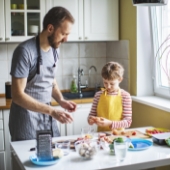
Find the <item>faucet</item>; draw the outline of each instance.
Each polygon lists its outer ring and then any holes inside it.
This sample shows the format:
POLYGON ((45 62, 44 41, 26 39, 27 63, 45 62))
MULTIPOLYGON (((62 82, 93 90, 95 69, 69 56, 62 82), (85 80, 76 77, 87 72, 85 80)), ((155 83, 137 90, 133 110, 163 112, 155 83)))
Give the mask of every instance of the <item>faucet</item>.
MULTIPOLYGON (((92 69, 94 69, 94 70, 97 74, 97 69, 93 64, 91 67, 90 65, 89 72, 89 77, 90 79, 90 74, 92 69)), ((97 91, 97 86, 96 79, 96 75, 95 77, 95 91, 97 91)))
POLYGON ((89 74, 90 74, 92 67, 95 71, 96 73, 97 71, 96 67, 92 65, 93 66, 90 66, 89 70, 89 74))
POLYGON ((84 74, 83 69, 80 69, 80 66, 78 69, 78 90, 79 98, 82 98, 83 96, 82 92, 81 91, 81 87, 82 89, 81 84, 81 76, 85 75, 84 74))

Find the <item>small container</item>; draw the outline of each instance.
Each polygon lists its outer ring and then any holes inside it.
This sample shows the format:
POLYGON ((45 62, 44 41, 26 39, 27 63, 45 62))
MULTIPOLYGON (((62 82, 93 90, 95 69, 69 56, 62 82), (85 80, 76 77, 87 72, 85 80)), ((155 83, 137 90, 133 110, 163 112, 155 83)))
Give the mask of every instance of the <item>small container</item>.
POLYGON ((73 79, 71 83, 70 92, 73 93, 77 93, 78 92, 76 80, 76 76, 74 74, 73 79))
POLYGON ((67 140, 62 142, 58 142, 55 144, 55 148, 58 148, 62 150, 64 154, 64 156, 68 155, 70 152, 70 142, 71 141, 67 140))
POLYGON ((24 4, 19 4, 18 7, 19 5, 19 9, 24 9, 24 4))
POLYGON ((30 25, 29 28, 29 34, 33 35, 38 34, 39 27, 36 25, 30 25))
POLYGON ((11 9, 17 9, 17 4, 11 4, 11 9))
POLYGON ((78 155, 84 159, 90 159, 94 157, 99 149, 98 141, 96 140, 81 140, 76 142, 75 143, 75 149, 78 154, 78 155))
POLYGON ((11 99, 12 98, 11 91, 11 82, 6 82, 5 85, 5 95, 7 99, 11 99))

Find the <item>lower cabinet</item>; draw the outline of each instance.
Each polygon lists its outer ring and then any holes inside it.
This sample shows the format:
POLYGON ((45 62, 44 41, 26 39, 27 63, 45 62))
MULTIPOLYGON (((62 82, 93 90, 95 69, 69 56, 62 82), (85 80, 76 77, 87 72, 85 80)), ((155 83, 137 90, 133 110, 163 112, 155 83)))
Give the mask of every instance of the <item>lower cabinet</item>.
POLYGON ((4 136, 4 122, 3 124, 4 120, 3 117, 2 110, 0 110, 0 170, 7 170, 5 160, 5 152, 4 141, 5 143, 4 136))
MULTIPOLYGON (((61 136, 66 136, 66 124, 63 124, 58 121, 57 122, 57 123, 60 133, 61 136)), ((59 106, 53 106, 57 109, 59 109, 63 110, 63 108, 59 106)))
POLYGON ((5 152, 1 152, 0 150, 0 170, 7 170, 5 167, 5 152))
MULTIPOLYGON (((71 113, 73 116, 74 121, 70 124, 67 124, 66 127, 66 135, 77 135, 81 134, 81 127, 85 126, 89 126, 88 121, 87 123, 87 118, 90 112, 92 104, 90 103, 86 104, 78 104, 77 106, 77 110, 73 113, 71 113)), ((93 125, 94 130, 97 131, 97 126, 95 125, 93 125)))
POLYGON ((11 138, 10 136, 8 123, 9 121, 9 110, 2 110, 3 119, 4 123, 4 136, 5 152, 6 168, 6 170, 12 170, 12 164, 11 151, 10 144, 11 138))

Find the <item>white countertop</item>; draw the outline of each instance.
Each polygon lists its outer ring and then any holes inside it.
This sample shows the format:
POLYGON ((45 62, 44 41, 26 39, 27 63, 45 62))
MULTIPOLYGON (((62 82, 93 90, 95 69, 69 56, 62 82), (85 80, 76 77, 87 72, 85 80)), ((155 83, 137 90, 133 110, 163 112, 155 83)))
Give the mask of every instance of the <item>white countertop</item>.
MULTIPOLYGON (((127 157, 125 161, 120 163, 116 162, 116 157, 113 155, 111 155, 105 151, 101 150, 99 151, 95 157, 91 160, 84 160, 80 158, 78 154, 74 151, 72 150, 69 155, 62 157, 56 164, 49 166, 37 166, 31 163, 29 159, 30 156, 35 154, 34 150, 33 152, 29 151, 31 147, 35 147, 37 141, 33 140, 28 141, 11 142, 11 146, 18 158, 18 162, 19 162, 23 170, 29 170, 40 169, 38 168, 49 170, 47 169, 54 170, 92 170, 96 169, 109 170, 135 170, 144 169, 162 166, 166 165, 170 165, 170 148, 167 146, 162 146, 155 144, 148 149, 147 150, 137 151, 128 151, 128 153, 127 157)), ((53 141, 64 139, 78 139, 76 138, 81 136, 79 135, 80 136, 75 135, 77 136, 67 136, 63 137, 53 138, 53 141)), ((145 133, 145 129, 150 127, 144 127, 142 128, 137 128, 135 129, 145 133)), ((150 140, 152 139, 147 139, 150 140)))

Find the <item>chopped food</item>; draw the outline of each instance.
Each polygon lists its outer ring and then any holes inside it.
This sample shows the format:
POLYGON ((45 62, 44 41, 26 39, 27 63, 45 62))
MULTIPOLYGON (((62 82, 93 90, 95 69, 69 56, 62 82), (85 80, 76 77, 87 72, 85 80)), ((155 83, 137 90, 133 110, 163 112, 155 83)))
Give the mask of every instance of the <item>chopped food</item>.
POLYGON ((170 130, 161 128, 152 128, 150 129, 146 129, 146 133, 149 135, 162 133, 169 132, 170 132, 170 130))
POLYGON ((137 134, 136 133, 135 131, 133 132, 132 133, 133 136, 137 134))
POLYGON ((134 148, 134 147, 132 143, 130 143, 129 146, 129 148, 134 148))
POLYGON ((86 134, 84 138, 86 139, 90 139, 94 137, 93 136, 89 134, 86 134))
POLYGON ((53 157, 55 158, 59 158, 63 157, 64 154, 62 150, 58 148, 54 149, 53 150, 53 157))
POLYGON ((114 135, 118 135, 119 134, 118 130, 114 129, 113 128, 112 134, 114 135))
POLYGON ((123 141, 124 143, 124 139, 121 137, 117 137, 119 138, 115 138, 116 142, 122 143, 123 141))
POLYGON ((80 156, 87 158, 91 158, 96 152, 96 148, 88 143, 82 143, 79 149, 79 152, 80 156))

